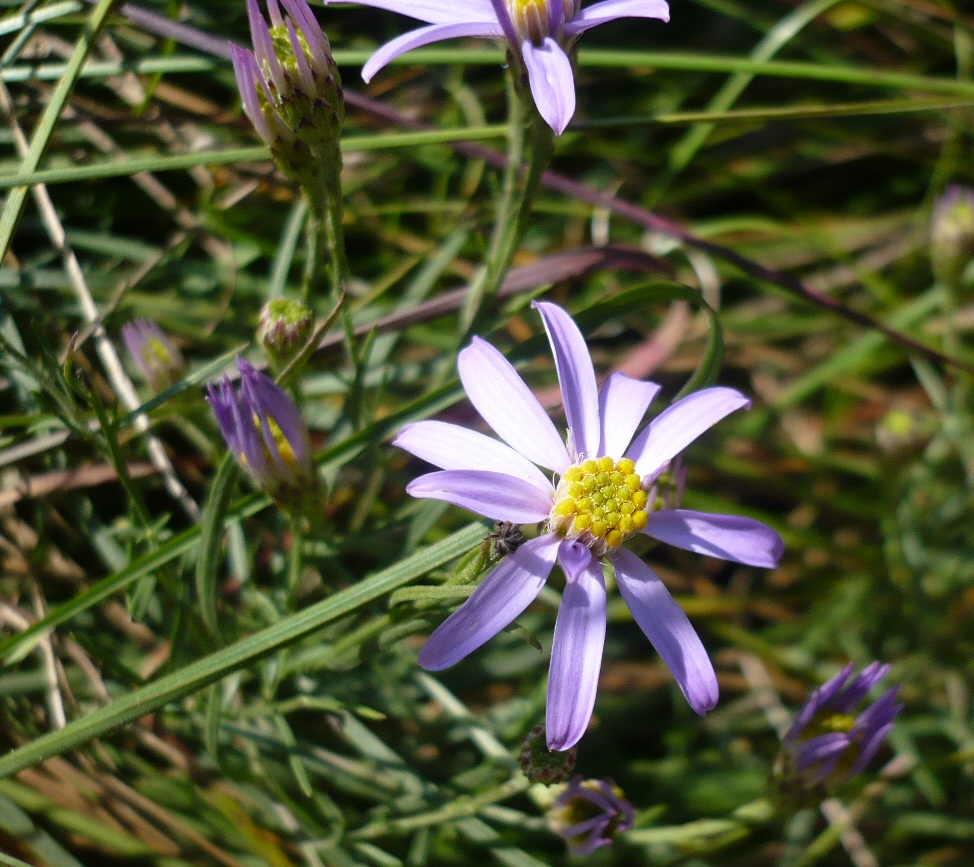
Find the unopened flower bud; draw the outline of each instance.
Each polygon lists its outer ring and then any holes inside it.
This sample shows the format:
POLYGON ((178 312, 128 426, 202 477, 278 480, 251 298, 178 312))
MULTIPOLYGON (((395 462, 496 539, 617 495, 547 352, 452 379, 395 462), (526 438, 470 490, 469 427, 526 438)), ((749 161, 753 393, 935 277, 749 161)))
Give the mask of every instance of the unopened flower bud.
POLYGON ((584 856, 592 854, 596 849, 610 844, 616 833, 632 829, 635 816, 632 804, 624 798, 622 790, 609 781, 597 779, 584 780, 580 777, 574 777, 548 811, 548 821, 551 829, 566 839, 570 854, 584 856))
POLYGON ((314 316, 309 307, 301 302, 288 299, 279 298, 267 302, 261 310, 257 332, 257 337, 274 368, 283 368, 295 357, 309 339, 314 329, 314 316))
POLYGON ((857 716, 854 710, 864 697, 887 673, 889 666, 873 662, 850 681, 854 666, 850 663, 834 677, 816 690, 799 712, 784 739, 775 771, 775 781, 782 795, 799 799, 819 800, 837 785, 862 771, 881 746, 902 706, 896 700, 898 688, 893 687, 857 716))
POLYGON ((181 380, 186 370, 182 355, 169 338, 156 323, 145 319, 138 319, 121 326, 122 337, 132 361, 142 377, 155 392, 161 392, 181 380))
POLYGON ((267 0, 270 26, 261 15, 256 0, 247 0, 253 47, 252 52, 231 44, 231 55, 244 110, 259 135, 270 148, 275 162, 283 173, 300 185, 309 196, 321 196, 323 190, 334 186, 340 173, 341 159, 338 145, 345 113, 340 77, 327 39, 305 0, 267 0))
POLYGON ((967 268, 974 258, 974 190, 952 184, 940 197, 934 205, 931 226, 931 256, 934 273, 938 280, 951 287, 956 287, 962 282, 967 268))
POLYGON ((209 387, 207 399, 213 410, 223 436, 237 461, 259 486, 283 507, 295 511, 304 511, 313 506, 320 489, 307 428, 294 402, 279 386, 243 359, 238 357, 237 362, 241 383, 238 393, 228 376, 209 387))
POLYGON ((532 783, 551 785, 563 782, 568 779, 575 767, 577 758, 577 748, 573 747, 564 751, 553 751, 548 748, 546 740, 546 730, 544 725, 538 725, 523 740, 519 758, 519 764, 523 772, 532 783))

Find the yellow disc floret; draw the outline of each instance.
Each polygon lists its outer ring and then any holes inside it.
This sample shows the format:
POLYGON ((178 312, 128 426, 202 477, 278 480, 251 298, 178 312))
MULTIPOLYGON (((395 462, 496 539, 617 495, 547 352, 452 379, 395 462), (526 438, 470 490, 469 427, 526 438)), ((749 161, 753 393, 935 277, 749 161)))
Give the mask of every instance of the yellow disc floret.
POLYGON ((632 460, 625 458, 615 462, 611 457, 605 456, 597 459, 589 459, 567 469, 561 479, 556 491, 554 504, 548 518, 547 527, 549 531, 587 544, 598 557, 621 545, 625 540, 645 527, 648 520, 647 508, 649 499, 632 460))

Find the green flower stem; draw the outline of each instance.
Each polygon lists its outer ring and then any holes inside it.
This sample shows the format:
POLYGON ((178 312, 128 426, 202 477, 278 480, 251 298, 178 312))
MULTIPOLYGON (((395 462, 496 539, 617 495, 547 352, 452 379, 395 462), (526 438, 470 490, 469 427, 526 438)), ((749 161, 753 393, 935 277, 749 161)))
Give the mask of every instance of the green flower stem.
POLYGON ((506 79, 508 102, 508 150, 500 197, 495 217, 493 231, 483 264, 471 283, 460 318, 460 331, 462 336, 471 329, 482 303, 496 293, 506 275, 525 230, 532 204, 540 184, 541 177, 550 163, 553 147, 553 132, 538 113, 531 95, 521 77, 521 65, 509 57, 506 79))
POLYGON ((295 611, 299 591, 304 562, 303 553, 305 535, 303 526, 304 520, 300 515, 294 515, 291 520, 292 541, 288 564, 287 583, 288 612, 295 611))
POLYGON ((726 819, 707 819, 690 822, 682 825, 642 828, 627 832, 623 838, 629 843, 635 845, 646 845, 663 843, 680 844, 705 842, 718 845, 724 845, 746 836, 757 828, 768 824, 774 820, 776 814, 773 803, 768 798, 761 798, 736 809, 726 819))
POLYGON ((443 807, 423 814, 396 819, 378 820, 370 823, 352 832, 350 836, 355 839, 371 839, 386 835, 407 833, 417 830, 476 815, 485 807, 527 790, 531 784, 521 773, 498 786, 477 796, 460 797, 443 807))

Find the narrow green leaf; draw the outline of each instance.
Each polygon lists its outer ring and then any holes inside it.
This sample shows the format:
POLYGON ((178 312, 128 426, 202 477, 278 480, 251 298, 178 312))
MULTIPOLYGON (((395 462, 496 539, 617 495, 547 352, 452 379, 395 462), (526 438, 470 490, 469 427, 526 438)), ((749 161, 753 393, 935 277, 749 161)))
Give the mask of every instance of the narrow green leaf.
MULTIPOLYGON (((57 85, 48 98, 43 114, 35 129, 29 147, 20 167, 23 174, 29 174, 37 169, 54 129, 77 80, 80 70, 117 0, 99 0, 74 48, 73 52, 57 85)), ((27 187, 17 185, 11 192, 0 215, 0 261, 5 258, 27 194, 27 187)))
POLYGON ((69 723, 64 729, 44 735, 0 759, 0 777, 4 777, 108 733, 175 700, 194 693, 205 687, 283 647, 293 644, 329 623, 354 611, 459 556, 482 539, 483 526, 475 522, 438 543, 331 596, 258 632, 116 700, 110 704, 69 723))
POLYGON ((196 564, 195 575, 196 592, 202 621, 212 636, 218 637, 220 633, 217 616, 217 592, 220 555, 224 531, 224 524, 239 473, 237 462, 232 454, 227 452, 211 485, 201 520, 200 544, 201 550, 196 564))

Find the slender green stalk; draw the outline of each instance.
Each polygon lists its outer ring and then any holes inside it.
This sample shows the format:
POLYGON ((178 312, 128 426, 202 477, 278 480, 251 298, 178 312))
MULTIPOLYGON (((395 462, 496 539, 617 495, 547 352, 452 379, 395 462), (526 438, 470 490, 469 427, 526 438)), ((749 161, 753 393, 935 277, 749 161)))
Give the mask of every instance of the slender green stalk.
POLYGON ((756 828, 770 823, 776 816, 773 803, 764 797, 735 809, 726 819, 705 819, 674 826, 662 826, 636 829, 625 834, 625 840, 632 845, 669 844, 684 844, 692 841, 737 839, 750 833, 756 828))
POLYGON ((495 215, 492 236, 481 267, 471 284, 460 317, 460 332, 462 336, 469 331, 483 302, 498 290, 509 268, 523 235, 534 198, 540 185, 541 176, 549 165, 553 148, 553 132, 537 112, 533 99, 521 79, 520 66, 510 57, 506 76, 508 107, 508 158, 503 176, 500 198, 495 215))
POLYGON ((394 819, 380 819, 353 831, 351 836, 357 839, 369 839, 386 835, 408 833, 422 828, 435 826, 479 813, 482 808, 527 790, 531 784, 524 775, 519 774, 500 785, 477 796, 457 798, 442 808, 418 815, 394 819))

